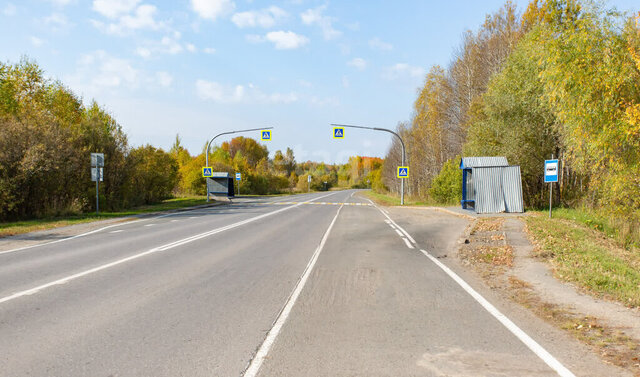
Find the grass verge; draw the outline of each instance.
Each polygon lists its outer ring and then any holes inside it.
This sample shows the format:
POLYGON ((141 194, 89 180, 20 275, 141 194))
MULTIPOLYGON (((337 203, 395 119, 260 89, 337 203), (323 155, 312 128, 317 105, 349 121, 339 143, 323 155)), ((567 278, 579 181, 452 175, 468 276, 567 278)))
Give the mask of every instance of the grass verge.
POLYGON ((536 251, 537 255, 549 261, 555 270, 555 274, 559 279, 572 282, 598 296, 605 297, 616 300, 630 307, 640 307, 640 253, 625 248, 605 233, 593 229, 581 221, 568 220, 560 216, 550 219, 541 214, 535 214, 525 218, 528 233, 536 245, 536 251))
POLYGON ((0 237, 4 237, 36 231, 56 228, 71 225, 90 222, 107 219, 141 214, 153 212, 157 212, 177 209, 206 204, 206 197, 201 196, 195 197, 185 197, 169 199, 156 204, 136 207, 129 210, 117 212, 103 212, 98 215, 94 213, 77 214, 66 216, 2 223, 0 223, 0 237))

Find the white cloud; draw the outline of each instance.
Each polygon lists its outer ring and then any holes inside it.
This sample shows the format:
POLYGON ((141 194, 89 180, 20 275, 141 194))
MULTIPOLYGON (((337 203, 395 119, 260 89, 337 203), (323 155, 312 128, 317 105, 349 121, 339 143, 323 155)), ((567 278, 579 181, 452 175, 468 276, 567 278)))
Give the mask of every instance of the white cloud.
POLYGON ((350 82, 347 76, 343 76, 341 80, 342 86, 346 89, 350 87, 350 82))
POLYGON ((33 46, 38 47, 40 47, 44 42, 45 41, 37 37, 31 35, 30 40, 33 46))
POLYGON ((110 19, 114 19, 122 15, 128 14, 134 10, 140 1, 141 0, 93 0, 93 10, 97 12, 110 19))
POLYGON ((324 5, 313 9, 309 9, 304 12, 300 15, 303 23, 307 25, 317 25, 322 29, 323 35, 326 40, 330 40, 339 37, 343 33, 333 28, 333 24, 334 18, 328 16, 324 16, 323 13, 328 6, 324 5))
POLYGON ((309 43, 309 39, 302 35, 297 34, 291 31, 273 31, 268 33, 264 36, 264 40, 268 41, 274 44, 275 48, 280 50, 289 49, 296 49, 304 46, 309 43))
POLYGON ((13 16, 17 13, 17 9, 15 5, 11 3, 7 3, 5 7, 3 8, 2 13, 6 16, 13 16))
POLYGON ((287 16, 286 12, 280 8, 275 6, 270 7, 265 9, 235 13, 232 17, 232 21, 238 28, 255 27, 269 28, 275 26, 276 23, 287 16))
POLYGON ((136 50, 136 54, 144 58, 147 58, 151 56, 152 52, 149 48, 142 47, 138 47, 136 50))
POLYGON ((389 43, 383 41, 376 37, 377 38, 370 39, 368 43, 371 49, 381 51, 389 51, 393 49, 393 45, 389 43))
POLYGON ((71 3, 73 1, 71 0, 50 0, 51 3, 57 6, 65 6, 71 3))
POLYGON ((348 64, 347 65, 351 66, 359 70, 363 70, 366 68, 367 64, 367 63, 364 59, 360 58, 355 58, 346 63, 348 64))
POLYGON ((301 79, 299 81, 298 79, 298 83, 301 87, 308 88, 312 88, 313 86, 313 84, 311 82, 301 79))
POLYGON ((157 9, 155 6, 147 4, 137 5, 140 0, 117 0, 113 2, 101 0, 94 0, 94 10, 113 21, 106 23, 99 21, 92 20, 93 25, 106 33, 123 36, 133 31, 141 29, 146 29, 157 30, 164 26, 162 23, 155 20, 157 9))
POLYGON ((403 77, 409 77, 416 78, 421 77, 425 75, 425 71, 422 67, 412 66, 408 64, 404 63, 399 63, 387 68, 383 75, 384 78, 392 80, 397 79, 403 77))
POLYGON ((160 72, 156 72, 155 79, 156 77, 156 81, 160 86, 164 87, 170 87, 173 81, 173 77, 168 73, 163 71, 158 71, 160 72))
POLYGON ((164 36, 160 41, 147 41, 146 44, 137 48, 135 53, 144 58, 148 58, 155 54, 166 54, 175 55, 186 51, 193 52, 191 53, 198 51, 195 45, 191 43, 183 43, 180 41, 181 33, 175 31, 168 36, 164 36))
POLYGON ((217 51, 216 50, 215 48, 207 47, 203 49, 203 52, 207 54, 213 54, 217 51))
POLYGON ((55 31, 57 31, 65 28, 70 25, 65 15, 60 13, 52 13, 51 15, 44 18, 43 20, 45 25, 49 26, 50 27, 55 31))
POLYGON ((287 93, 274 93, 268 94, 264 93, 258 88, 252 84, 242 85, 223 85, 217 82, 198 79, 195 84, 197 96, 203 100, 209 100, 218 103, 228 104, 241 103, 255 103, 278 104, 287 104, 296 102, 300 99, 297 94, 293 92, 287 93))
POLYGON ((123 88, 138 88, 140 81, 140 72, 133 67, 128 60, 114 57, 101 50, 91 53, 83 55, 78 62, 77 72, 66 80, 73 86, 79 87, 81 92, 86 91, 93 95, 104 90, 113 90, 123 88))
POLYGON ((191 4, 192 10, 196 12, 201 18, 210 20, 215 21, 218 17, 226 15, 230 13, 235 9, 235 5, 233 1, 229 0, 191 0, 191 4))

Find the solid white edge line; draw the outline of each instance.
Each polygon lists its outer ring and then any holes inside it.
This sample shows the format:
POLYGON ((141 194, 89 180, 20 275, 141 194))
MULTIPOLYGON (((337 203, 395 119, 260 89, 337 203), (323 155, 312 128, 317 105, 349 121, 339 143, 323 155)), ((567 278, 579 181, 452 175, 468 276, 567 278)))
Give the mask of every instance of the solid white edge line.
POLYGON ((390 226, 393 225, 399 229, 405 237, 415 245, 418 246, 416 241, 412 238, 410 234, 407 232, 394 221, 388 214, 383 211, 383 209, 374 204, 372 205, 383 213, 383 214, 389 221, 387 222, 390 226))
MULTIPOLYGON (((476 301, 524 344, 535 354, 561 377, 575 377, 575 375, 538 343, 489 302, 460 277, 454 272, 436 258, 429 254, 426 250, 420 249, 420 251, 456 282, 462 288, 476 301)), ((383 214, 388 219, 399 229, 408 236, 406 231, 396 223, 380 208, 374 204, 383 214)), ((417 244, 411 237, 413 244, 417 244)))
POLYGON ((448 275, 486 310, 509 330, 513 334, 550 367, 563 377, 576 377, 571 371, 565 367, 554 357, 539 344, 490 303, 454 272, 426 251, 422 249, 419 250, 448 275))
MULTIPOLYGON (((235 223, 203 233, 195 235, 190 237, 157 247, 151 249, 144 252, 121 259, 87 270, 26 290, 14 293, 14 294, 0 298, 0 304, 24 296, 34 294, 44 289, 57 285, 64 284, 70 281, 126 262, 154 253, 171 249, 200 239, 206 237, 247 224, 272 215, 300 206, 302 204, 299 204, 286 207, 235 223)), ((333 194, 334 193, 316 198, 311 200, 316 200, 333 194)))
POLYGON ((317 261, 319 256, 338 217, 343 205, 341 205, 332 221, 326 231, 320 243, 309 262, 294 289, 266 337, 245 371, 242 376, 245 377, 256 377, 264 361, 289 315, 307 281, 310 274, 317 261))
POLYGON ((410 243, 408 239, 404 237, 402 237, 402 238, 406 245, 409 249, 414 249, 414 246, 410 243))

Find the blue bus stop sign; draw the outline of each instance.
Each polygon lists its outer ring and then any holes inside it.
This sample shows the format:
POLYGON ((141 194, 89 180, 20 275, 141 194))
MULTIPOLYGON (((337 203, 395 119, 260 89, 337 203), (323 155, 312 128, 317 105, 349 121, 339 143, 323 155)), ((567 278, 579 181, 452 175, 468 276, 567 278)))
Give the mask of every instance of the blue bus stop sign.
POLYGON ((547 183, 558 182, 558 161, 559 160, 556 159, 552 160, 545 160, 545 169, 544 182, 547 183))

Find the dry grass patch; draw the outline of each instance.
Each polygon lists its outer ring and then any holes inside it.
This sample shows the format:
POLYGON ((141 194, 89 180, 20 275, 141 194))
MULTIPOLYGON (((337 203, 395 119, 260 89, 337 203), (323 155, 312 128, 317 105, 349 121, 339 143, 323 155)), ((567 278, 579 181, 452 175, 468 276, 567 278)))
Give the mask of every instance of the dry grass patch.
POLYGON ((640 376, 640 342, 625 335, 620 329, 603 326, 597 318, 579 315, 567 308, 545 302, 534 292, 531 285, 510 275, 508 281, 509 286, 502 288, 509 291, 512 299, 533 311, 536 315, 557 326, 569 332, 572 336, 593 348, 605 361, 633 372, 635 376, 640 376))

